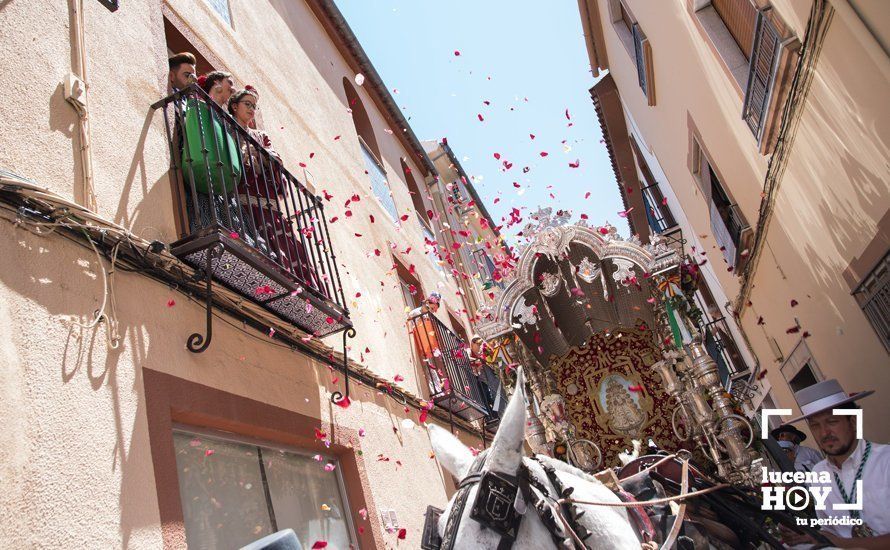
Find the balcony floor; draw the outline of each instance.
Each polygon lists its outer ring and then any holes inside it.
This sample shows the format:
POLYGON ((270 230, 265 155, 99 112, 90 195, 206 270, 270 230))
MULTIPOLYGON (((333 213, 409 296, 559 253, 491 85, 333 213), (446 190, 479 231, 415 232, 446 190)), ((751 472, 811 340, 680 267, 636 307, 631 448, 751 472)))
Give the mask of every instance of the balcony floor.
POLYGON ((171 252, 190 266, 202 270, 206 268, 207 255, 218 246, 222 246, 222 253, 214 256, 211 260, 212 279, 272 312, 282 319, 317 337, 321 337, 336 333, 352 326, 347 312, 293 275, 282 269, 261 253, 242 240, 231 237, 224 228, 207 228, 171 244, 171 252))

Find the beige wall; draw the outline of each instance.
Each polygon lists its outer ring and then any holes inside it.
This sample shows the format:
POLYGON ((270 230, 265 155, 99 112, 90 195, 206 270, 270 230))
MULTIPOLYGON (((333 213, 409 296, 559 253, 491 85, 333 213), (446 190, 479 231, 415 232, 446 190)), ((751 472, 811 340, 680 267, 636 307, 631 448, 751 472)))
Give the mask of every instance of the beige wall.
MULTIPOLYGON (((890 394, 890 358, 857 304, 843 275, 851 261, 861 256, 874 237, 890 206, 890 176, 888 86, 882 68, 865 51, 862 41, 842 18, 835 17, 829 28, 779 191, 764 251, 753 279, 751 302, 740 321, 766 374, 778 407, 797 408, 767 338, 774 338, 785 359, 806 331, 811 335, 806 341, 824 377, 837 377, 849 392, 873 387, 884 395, 890 394), (798 319, 801 333, 786 334, 798 319), (791 308, 792 298, 800 304, 791 308)), ((608 0, 598 1, 611 73, 617 83, 626 110, 664 172, 678 206, 708 254, 709 263, 727 298, 734 299, 740 290, 740 279, 728 270, 711 234, 707 207, 688 168, 690 119, 697 129, 725 184, 752 227, 756 225, 768 159, 758 153, 754 137, 741 119, 742 99, 716 54, 699 31, 684 1, 652 2, 630 0, 626 2, 651 42, 658 104, 649 108, 637 83, 634 63, 612 26, 608 0)), ((890 427, 881 421, 890 414, 890 400, 871 399, 864 401, 866 435, 884 441, 890 439, 890 427)), ((809 3, 776 1, 775 8, 802 41, 809 11, 809 3)))
MULTIPOLYGON (((114 280, 121 345, 116 351, 106 349, 103 326, 86 332, 70 328, 69 318, 87 320, 103 298, 100 270, 93 252, 56 236, 38 237, 2 221, 0 289, 0 415, 7 427, 0 439, 0 546, 160 547, 162 543, 141 369, 155 370, 367 433, 360 443, 371 491, 364 494, 373 514, 368 523, 378 545, 395 545, 395 535, 383 532, 374 509, 394 508, 413 548, 420 543, 423 504, 445 504, 444 481, 422 428, 402 432, 400 420, 417 415, 374 390, 353 386, 353 406, 346 411, 330 405, 327 397, 334 388, 327 368, 293 352, 266 343, 261 333, 246 334, 216 319, 211 347, 197 356, 184 349, 186 336, 204 327, 202 305, 143 276, 118 272, 114 280), (376 462, 378 452, 391 457, 391 462, 376 462)), ((263 122, 286 166, 301 178, 298 162, 308 162, 315 188, 336 196, 326 207, 328 220, 340 216, 330 227, 347 301, 358 333, 350 353, 383 378, 405 377, 401 385, 415 394, 426 395, 424 374, 411 363, 413 354, 405 329, 404 307, 389 254, 392 243, 400 251, 413 247, 404 263, 414 265, 425 290, 439 289, 452 309, 462 309, 453 280, 442 276, 423 253, 423 238, 414 216, 398 229, 372 196, 341 81, 355 76, 304 2, 231 0, 233 29, 220 20, 205 2, 174 0, 169 5, 242 84, 251 83, 260 90, 263 122), (363 197, 347 223, 343 202, 356 191, 363 197)), ((167 72, 161 2, 124 2, 115 14, 95 2, 84 2, 96 199, 100 215, 131 228, 138 236, 170 242, 176 238, 162 117, 148 106, 162 96, 167 72)), ((0 104, 0 167, 33 179, 65 197, 83 201, 77 116, 62 96, 60 82, 71 71, 70 16, 64 3, 10 2, 0 7, 0 77, 12 90, 0 104)), ((358 90, 370 116, 399 212, 414 210, 402 178, 400 157, 410 157, 364 89, 358 90)), ((420 167, 408 160, 419 185, 423 185, 420 167)), ((468 444, 480 445, 479 440, 463 435, 468 444)))

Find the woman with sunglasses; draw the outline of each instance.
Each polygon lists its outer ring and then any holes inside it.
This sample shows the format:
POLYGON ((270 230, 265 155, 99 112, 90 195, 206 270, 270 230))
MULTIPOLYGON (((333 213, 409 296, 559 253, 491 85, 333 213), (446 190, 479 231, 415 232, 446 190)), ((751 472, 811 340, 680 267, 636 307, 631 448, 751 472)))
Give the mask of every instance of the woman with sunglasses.
MULTIPOLYGON (((242 206, 249 209, 255 226, 257 237, 266 253, 282 267, 295 275, 316 290, 326 293, 316 272, 310 264, 294 227, 288 220, 288 213, 294 217, 298 214, 296 201, 288 192, 289 181, 280 170, 280 156, 273 150, 270 136, 256 128, 255 118, 259 94, 251 85, 234 93, 229 100, 228 108, 231 115, 260 146, 246 140, 241 145, 244 166, 243 175, 237 189, 239 200, 242 206)), ((306 238, 314 238, 310 233, 306 238)))

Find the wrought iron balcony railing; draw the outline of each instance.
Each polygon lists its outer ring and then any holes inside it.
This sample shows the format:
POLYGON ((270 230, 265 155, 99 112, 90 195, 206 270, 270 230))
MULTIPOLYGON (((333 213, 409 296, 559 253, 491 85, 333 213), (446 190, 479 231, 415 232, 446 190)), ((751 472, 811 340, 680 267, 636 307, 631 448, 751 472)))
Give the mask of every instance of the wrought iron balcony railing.
POLYGON ((497 418, 496 401, 501 391, 496 374, 486 365, 481 368, 480 375, 476 375, 470 365, 469 353, 466 343, 449 329, 431 313, 423 313, 408 320, 408 329, 413 338, 418 353, 425 366, 432 400, 436 405, 444 408, 457 416, 470 421, 482 418, 489 420, 497 418))
POLYGON ((224 285, 301 329, 317 336, 325 336, 350 328, 351 324, 322 203, 284 167, 277 155, 268 149, 194 84, 151 105, 163 112, 169 149, 180 239, 169 246, 173 254, 200 271, 207 281, 208 336, 193 334, 189 339, 189 349, 196 352, 206 350, 211 334, 212 280, 224 285))

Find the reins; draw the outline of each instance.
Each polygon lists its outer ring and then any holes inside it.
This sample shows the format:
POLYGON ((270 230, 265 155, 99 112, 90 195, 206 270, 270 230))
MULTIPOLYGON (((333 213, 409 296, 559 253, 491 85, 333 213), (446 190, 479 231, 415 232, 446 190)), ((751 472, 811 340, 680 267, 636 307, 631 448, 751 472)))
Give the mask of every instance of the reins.
MULTIPOLYGON (((678 535, 685 517, 686 505, 685 501, 690 498, 710 493, 731 486, 725 482, 700 490, 688 492, 689 458, 684 458, 682 465, 681 490, 679 495, 642 501, 626 502, 610 502, 583 500, 570 498, 561 498, 557 500, 555 508, 565 531, 569 533, 577 545, 581 548, 585 547, 583 543, 562 513, 563 505, 568 504, 582 504, 598 506, 627 508, 634 507, 642 507, 681 501, 680 509, 660 550, 666 550, 672 547, 678 535)), ((676 455, 668 455, 645 469, 625 479, 630 479, 655 468, 668 460, 676 457, 676 455)))

